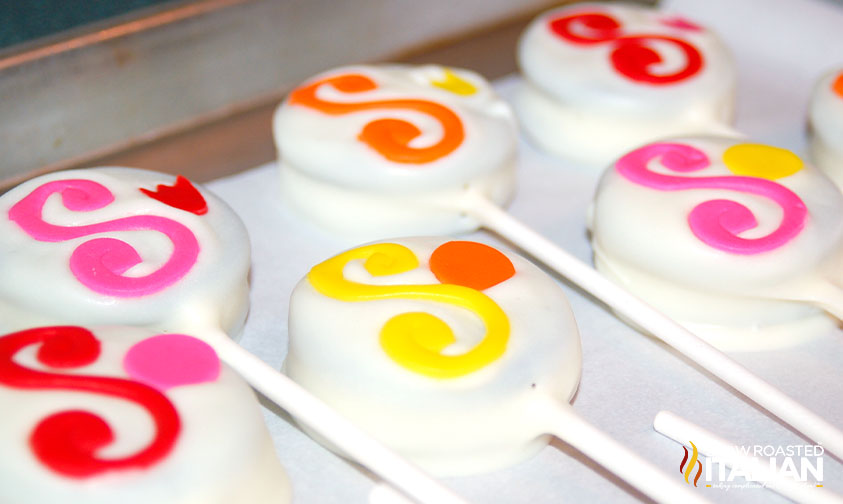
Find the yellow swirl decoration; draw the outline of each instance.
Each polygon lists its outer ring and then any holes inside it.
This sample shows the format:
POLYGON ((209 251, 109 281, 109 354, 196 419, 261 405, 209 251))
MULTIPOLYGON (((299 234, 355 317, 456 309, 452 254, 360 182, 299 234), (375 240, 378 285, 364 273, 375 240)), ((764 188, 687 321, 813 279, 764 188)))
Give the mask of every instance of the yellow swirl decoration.
POLYGON ((441 351, 456 340, 451 328, 440 319, 426 312, 403 313, 388 320, 381 330, 380 343, 387 355, 400 365, 414 372, 436 378, 456 378, 478 370, 501 357, 505 351, 510 331, 509 321, 505 313, 491 298, 472 288, 449 284, 413 285, 369 285, 346 280, 343 270, 350 261, 362 260, 367 271, 374 276, 385 276, 403 273, 417 268, 419 263, 414 253, 406 247, 392 243, 381 243, 360 247, 340 254, 312 268, 307 278, 319 293, 339 301, 356 302, 398 298, 430 301, 454 306, 471 311, 481 319, 487 329, 483 340, 468 352, 458 355, 443 355, 441 351))

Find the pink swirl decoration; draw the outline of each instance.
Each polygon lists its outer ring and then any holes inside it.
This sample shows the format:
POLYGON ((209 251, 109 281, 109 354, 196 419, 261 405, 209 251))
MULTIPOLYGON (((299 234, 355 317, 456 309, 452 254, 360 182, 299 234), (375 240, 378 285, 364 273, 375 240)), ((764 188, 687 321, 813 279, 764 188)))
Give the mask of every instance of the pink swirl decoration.
POLYGON ((710 160, 705 153, 689 145, 674 143, 655 143, 635 150, 621 158, 616 164, 617 171, 625 178, 637 184, 662 191, 670 191, 694 189, 721 189, 762 196, 776 202, 783 211, 782 221, 776 229, 766 236, 755 238, 741 238, 740 233, 756 227, 758 223, 752 211, 742 204, 731 200, 717 199, 706 201, 696 206, 688 215, 688 222, 694 235, 709 246, 734 254, 750 255, 768 251, 781 247, 800 233, 807 218, 807 208, 798 195, 782 185, 767 179, 745 176, 685 177, 656 173, 648 168, 648 162, 660 157, 660 164, 673 172, 688 173, 704 169, 710 165, 710 160))
POLYGON ((73 211, 93 211, 104 207, 115 201, 112 193, 104 186, 94 181, 81 179, 70 179, 44 183, 9 209, 9 219, 15 222, 33 239, 44 242, 61 242, 94 234, 121 231, 154 230, 166 235, 173 244, 174 249, 169 259, 157 270, 145 276, 131 277, 122 275, 129 269, 142 262, 142 258, 132 246, 118 239, 105 237, 92 239, 83 243, 74 250, 70 259, 70 268, 75 277, 85 286, 98 293, 119 297, 137 297, 156 293, 180 280, 195 265, 199 251, 199 244, 194 234, 185 226, 171 219, 150 215, 129 216, 95 224, 69 227, 50 224, 43 220, 42 212, 47 199, 55 193, 60 193, 64 207, 73 211))

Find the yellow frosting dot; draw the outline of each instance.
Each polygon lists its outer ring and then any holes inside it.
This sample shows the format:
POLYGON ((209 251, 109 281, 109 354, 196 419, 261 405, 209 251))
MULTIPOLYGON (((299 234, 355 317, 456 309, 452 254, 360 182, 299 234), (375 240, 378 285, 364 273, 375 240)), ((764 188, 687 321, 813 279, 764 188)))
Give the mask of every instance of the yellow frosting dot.
POLYGON ((802 169, 804 165, 803 161, 795 154, 789 150, 761 144, 744 143, 735 145, 727 149, 723 155, 723 160, 727 168, 734 174, 776 180, 796 173, 802 169))
POLYGON ((459 95, 466 96, 474 94, 477 92, 477 87, 466 80, 461 78, 449 69, 444 69, 444 79, 440 80, 432 81, 432 85, 459 95))

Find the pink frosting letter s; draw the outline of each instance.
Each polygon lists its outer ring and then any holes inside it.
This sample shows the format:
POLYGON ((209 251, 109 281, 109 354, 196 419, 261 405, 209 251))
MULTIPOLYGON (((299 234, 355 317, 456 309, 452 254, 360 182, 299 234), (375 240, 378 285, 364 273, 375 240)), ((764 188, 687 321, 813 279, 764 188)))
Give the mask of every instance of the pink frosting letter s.
POLYGON ((130 268, 142 262, 142 258, 132 246, 118 239, 106 237, 95 238, 83 243, 75 249, 70 258, 70 268, 75 277, 85 286, 98 293, 119 297, 137 297, 156 293, 180 280, 195 265, 199 252, 199 244, 194 234, 184 225, 171 219, 150 215, 136 215, 94 224, 78 226, 58 226, 44 222, 42 212, 47 199, 54 193, 60 193, 63 204, 67 209, 74 211, 93 211, 104 207, 115 201, 112 193, 104 186, 94 181, 82 179, 71 179, 48 182, 40 186, 13 206, 8 213, 9 219, 15 222, 33 239, 44 242, 60 242, 95 234, 119 231, 153 230, 165 234, 172 243, 174 248, 170 258, 157 270, 145 276, 131 277, 122 275, 130 268))
POLYGON ((685 173, 701 170, 709 166, 710 161, 705 153, 689 145, 676 143, 655 143, 635 150, 621 158, 616 164, 617 171, 628 180, 640 185, 662 191, 669 191, 693 189, 720 189, 762 196, 770 199, 779 205, 783 212, 783 218, 777 229, 762 237, 749 239, 738 236, 742 232, 756 227, 758 223, 752 211, 740 203, 725 199, 717 199, 706 201, 696 206, 688 215, 688 223, 694 235, 709 246, 731 253, 747 255, 761 253, 781 247, 799 234, 803 228, 807 217, 807 209, 800 197, 786 187, 767 179, 744 176, 684 177, 657 173, 648 169, 648 163, 657 158, 662 166, 674 172, 685 173))

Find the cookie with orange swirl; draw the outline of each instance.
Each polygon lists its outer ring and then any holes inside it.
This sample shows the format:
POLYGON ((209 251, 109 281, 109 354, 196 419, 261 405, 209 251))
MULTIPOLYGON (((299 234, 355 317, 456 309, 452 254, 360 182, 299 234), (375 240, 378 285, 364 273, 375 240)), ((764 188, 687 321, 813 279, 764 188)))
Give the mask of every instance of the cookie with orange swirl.
POLYGON ((818 167, 836 182, 838 186, 843 187, 843 69, 838 69, 824 75, 817 83, 812 94, 809 112, 810 136, 810 151, 812 159, 818 167))
POLYGON ((514 116, 484 78, 470 71, 434 66, 381 65, 340 67, 318 75, 294 89, 276 112, 272 123, 279 158, 283 202, 297 213, 326 230, 360 240, 412 234, 449 234, 477 228, 477 223, 454 205, 468 190, 476 190, 502 205, 513 196, 517 138, 514 116))

